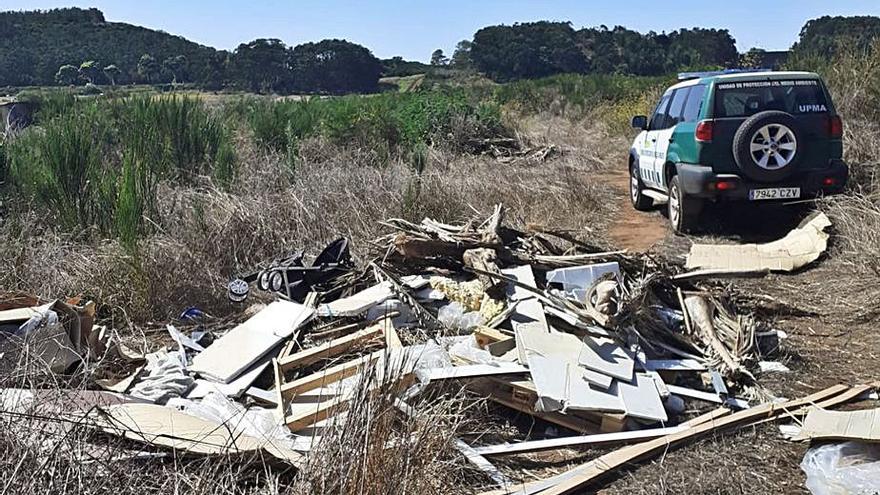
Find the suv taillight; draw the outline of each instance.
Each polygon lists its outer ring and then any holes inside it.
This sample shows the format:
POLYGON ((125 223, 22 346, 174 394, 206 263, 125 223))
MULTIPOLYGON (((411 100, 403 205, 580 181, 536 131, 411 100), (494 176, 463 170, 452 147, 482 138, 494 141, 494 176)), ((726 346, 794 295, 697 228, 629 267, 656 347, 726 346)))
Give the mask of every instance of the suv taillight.
POLYGON ((843 134, 843 125, 841 117, 837 115, 829 117, 829 136, 832 138, 841 138, 843 134))
POLYGON ((696 127, 695 133, 695 137, 698 142, 710 142, 713 140, 714 128, 714 121, 710 120, 703 120, 698 123, 696 127))

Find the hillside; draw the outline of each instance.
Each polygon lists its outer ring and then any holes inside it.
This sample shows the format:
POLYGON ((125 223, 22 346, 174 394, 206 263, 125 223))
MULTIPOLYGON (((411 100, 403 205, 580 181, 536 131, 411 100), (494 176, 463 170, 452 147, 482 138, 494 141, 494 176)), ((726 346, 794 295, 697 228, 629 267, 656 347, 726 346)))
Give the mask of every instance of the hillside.
POLYGON ((100 10, 72 8, 38 12, 0 12, 0 86, 50 85, 55 83, 54 77, 60 66, 67 64, 78 66, 85 60, 95 60, 101 68, 114 63, 122 72, 117 82, 125 83, 137 80, 137 66, 141 55, 150 54, 160 64, 168 58, 183 55, 186 59, 183 69, 187 79, 194 82, 207 81, 213 71, 222 71, 225 53, 167 33, 123 23, 107 22, 100 10))

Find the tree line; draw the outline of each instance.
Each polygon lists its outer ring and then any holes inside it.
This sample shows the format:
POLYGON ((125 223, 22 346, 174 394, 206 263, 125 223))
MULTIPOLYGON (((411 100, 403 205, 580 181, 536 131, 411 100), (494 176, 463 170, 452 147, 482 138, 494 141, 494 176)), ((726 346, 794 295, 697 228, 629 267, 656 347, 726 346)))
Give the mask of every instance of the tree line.
POLYGON ((377 91, 384 64, 365 47, 343 40, 326 40, 289 47, 278 39, 259 39, 239 45, 233 52, 215 50, 166 33, 127 24, 107 22, 100 10, 70 8, 31 12, 0 12, 0 86, 146 83, 151 84, 190 83, 209 89, 236 88, 256 92, 292 93, 296 92, 333 94, 377 91))
MULTIPOLYGON (((759 48, 753 48, 742 54, 738 53, 735 40, 726 29, 681 29, 666 33, 641 33, 621 26, 574 29, 570 22, 536 22, 484 27, 476 32, 473 39, 459 42, 451 58, 447 58, 441 49, 431 55, 431 65, 476 70, 499 82, 542 77, 562 73, 586 73, 658 76, 680 71, 740 67, 759 67, 774 68, 786 58, 789 52, 768 52, 759 48)), ((829 57, 842 50, 867 50, 880 34, 880 17, 865 16, 847 17, 826 16, 808 21, 799 33, 799 39, 791 48, 790 54, 829 57)))
MULTIPOLYGON (((683 70, 765 66, 771 59, 775 65, 787 54, 754 49, 739 55, 733 36, 725 29, 692 28, 663 33, 641 33, 621 26, 574 29, 570 23, 545 21, 483 27, 469 40, 460 41, 449 58, 441 49, 431 53, 430 65, 397 57, 380 61, 367 48, 344 40, 326 40, 289 47, 277 39, 258 39, 240 45, 232 52, 216 50, 167 33, 121 23, 107 22, 100 10, 71 8, 30 12, 0 12, 0 86, 150 83, 190 83, 209 89, 236 88, 253 92, 334 94, 377 91, 381 76, 405 76, 443 68, 479 72, 499 82, 542 77, 562 73, 585 73, 655 76, 683 70)), ((880 33, 879 17, 825 17, 807 22, 792 49, 793 53, 828 57, 840 49, 867 49, 880 33)))

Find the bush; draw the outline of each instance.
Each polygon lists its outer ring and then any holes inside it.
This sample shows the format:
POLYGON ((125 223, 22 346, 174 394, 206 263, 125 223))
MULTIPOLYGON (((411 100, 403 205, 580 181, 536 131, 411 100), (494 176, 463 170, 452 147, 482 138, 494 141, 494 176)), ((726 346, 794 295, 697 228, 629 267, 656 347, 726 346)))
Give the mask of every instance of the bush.
POLYGON ((48 93, 43 96, 39 118, 41 125, 30 129, 9 146, 9 174, 11 184, 25 196, 51 212, 58 226, 67 231, 95 229, 101 236, 117 236, 127 247, 134 248, 139 236, 150 231, 152 223, 146 219, 158 217, 156 191, 158 182, 164 179, 188 182, 203 174, 211 175, 222 186, 229 186, 237 170, 231 135, 220 117, 207 109, 200 101, 186 98, 160 98, 138 97, 116 100, 70 100, 61 93, 48 93))
POLYGON ((651 89, 671 83, 671 79, 666 77, 640 77, 616 75, 587 75, 565 74, 534 80, 524 80, 498 86, 495 92, 495 101, 523 113, 537 113, 548 111, 554 114, 579 118, 603 104, 629 99, 637 99, 651 89))
POLYGON ((257 142, 266 149, 284 153, 295 153, 298 143, 311 136, 321 136, 338 145, 377 149, 384 154, 401 152, 408 153, 418 146, 443 146, 451 149, 467 151, 474 147, 474 142, 484 138, 510 135, 502 123, 500 108, 492 102, 483 102, 463 89, 405 93, 388 93, 369 97, 347 96, 339 98, 273 102, 255 99, 240 101, 235 110, 247 114, 246 121, 257 142))

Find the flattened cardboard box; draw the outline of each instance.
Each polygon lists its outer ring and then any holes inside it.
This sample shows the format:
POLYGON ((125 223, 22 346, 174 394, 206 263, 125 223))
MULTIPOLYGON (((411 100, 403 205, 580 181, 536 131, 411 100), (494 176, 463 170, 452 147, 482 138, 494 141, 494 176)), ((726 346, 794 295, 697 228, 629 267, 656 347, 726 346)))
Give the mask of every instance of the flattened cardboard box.
POLYGON ((793 271, 815 261, 826 249, 829 236, 824 230, 832 224, 824 213, 818 213, 808 219, 781 239, 763 244, 726 245, 708 244, 694 244, 688 255, 686 265, 687 269, 696 269, 730 271, 793 271))

